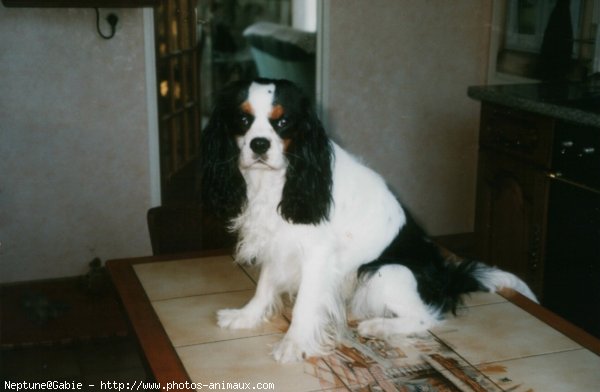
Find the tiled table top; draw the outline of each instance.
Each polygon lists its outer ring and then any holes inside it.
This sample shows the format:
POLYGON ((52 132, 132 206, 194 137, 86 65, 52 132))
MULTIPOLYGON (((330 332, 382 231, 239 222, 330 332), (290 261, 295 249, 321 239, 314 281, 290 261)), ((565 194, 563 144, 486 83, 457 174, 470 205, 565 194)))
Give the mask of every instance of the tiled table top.
POLYGON ((302 363, 278 365, 270 355, 271 346, 281 338, 289 325, 288 318, 280 316, 258 329, 236 331, 220 329, 216 324, 215 313, 218 309, 243 306, 253 295, 257 272, 235 265, 230 256, 214 256, 205 258, 135 264, 133 268, 178 357, 192 382, 201 384, 247 382, 252 387, 274 385, 277 391, 362 390, 408 391, 413 390, 448 391, 596 391, 600 385, 600 357, 497 294, 478 293, 469 297, 457 317, 451 316, 439 326, 420 336, 398 337, 389 342, 362 338, 353 333, 334 354, 321 358, 311 358, 302 363))

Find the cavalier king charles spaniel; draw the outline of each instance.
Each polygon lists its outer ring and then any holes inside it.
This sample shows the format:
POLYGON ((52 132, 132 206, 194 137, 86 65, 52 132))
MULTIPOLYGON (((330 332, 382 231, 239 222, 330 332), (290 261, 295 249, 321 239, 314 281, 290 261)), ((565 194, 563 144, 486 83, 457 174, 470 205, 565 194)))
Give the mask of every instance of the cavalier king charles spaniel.
POLYGON ((391 335, 419 333, 437 324, 446 312, 454 312, 463 294, 476 291, 494 291, 501 287, 512 288, 535 301, 535 296, 524 282, 512 274, 476 261, 452 261, 445 258, 437 245, 431 241, 393 194, 380 176, 328 138, 307 97, 291 81, 260 79, 253 81, 234 82, 218 98, 214 111, 202 135, 201 191, 203 206, 226 219, 238 238, 235 255, 235 262, 260 265, 261 271, 254 297, 243 308, 218 311, 218 325, 223 328, 240 329, 255 328, 282 310, 282 295, 289 294, 294 300, 291 323, 285 337, 273 348, 273 356, 281 363, 329 353, 347 332, 347 313, 359 320, 358 334, 384 338, 391 335))

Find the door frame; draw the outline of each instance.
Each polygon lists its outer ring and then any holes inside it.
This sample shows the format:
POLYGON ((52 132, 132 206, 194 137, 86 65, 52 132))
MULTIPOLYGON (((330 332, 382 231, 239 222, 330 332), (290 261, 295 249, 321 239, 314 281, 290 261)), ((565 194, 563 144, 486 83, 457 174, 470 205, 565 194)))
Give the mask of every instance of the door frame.
MULTIPOLYGON (((160 157, 159 142, 159 126, 157 96, 157 80, 154 14, 154 8, 143 8, 143 22, 145 57, 147 115, 150 189, 149 190, 151 207, 159 206, 162 202, 161 189, 160 157)), ((318 113, 324 126, 329 129, 329 88, 330 64, 329 60, 330 40, 329 22, 330 18, 330 0, 318 0, 317 13, 317 45, 316 68, 316 100, 318 113)))

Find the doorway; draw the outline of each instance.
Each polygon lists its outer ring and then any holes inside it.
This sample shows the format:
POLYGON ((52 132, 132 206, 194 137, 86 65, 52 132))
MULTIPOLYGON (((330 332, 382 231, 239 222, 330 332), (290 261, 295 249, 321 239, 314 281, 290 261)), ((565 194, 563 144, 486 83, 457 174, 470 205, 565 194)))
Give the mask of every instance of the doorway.
POLYGON ((201 85, 198 71, 202 53, 203 35, 197 33, 196 0, 162 0, 154 11, 157 86, 158 94, 159 146, 161 197, 163 205, 185 204, 191 201, 194 189, 194 164, 198 157, 201 122, 201 101, 200 97, 201 85))

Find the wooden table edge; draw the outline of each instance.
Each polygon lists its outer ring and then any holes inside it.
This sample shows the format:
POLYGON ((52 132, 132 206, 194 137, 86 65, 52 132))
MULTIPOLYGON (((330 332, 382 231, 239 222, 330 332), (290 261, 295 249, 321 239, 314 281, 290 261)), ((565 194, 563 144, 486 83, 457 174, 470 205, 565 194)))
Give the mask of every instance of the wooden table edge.
POLYGON ((107 260, 106 267, 119 294, 121 301, 139 344, 143 352, 144 358, 156 382, 161 384, 161 390, 171 383, 178 383, 178 390, 195 391, 191 386, 192 382, 157 315, 138 278, 133 267, 137 264, 198 258, 231 254, 231 250, 216 250, 191 253, 107 260))

